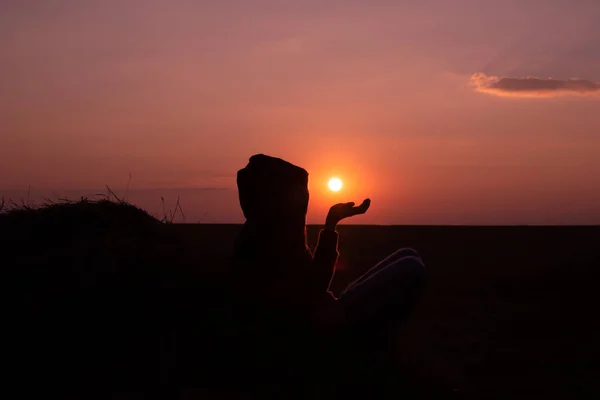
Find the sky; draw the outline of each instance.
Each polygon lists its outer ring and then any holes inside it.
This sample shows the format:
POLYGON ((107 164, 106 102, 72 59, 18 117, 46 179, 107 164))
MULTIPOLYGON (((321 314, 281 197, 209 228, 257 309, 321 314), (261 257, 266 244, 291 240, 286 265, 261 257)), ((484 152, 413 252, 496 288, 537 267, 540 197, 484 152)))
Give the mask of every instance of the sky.
POLYGON ((280 157, 309 170, 311 198, 308 223, 323 223, 328 207, 337 202, 372 200, 370 212, 347 222, 364 224, 600 224, 600 18, 598 0, 423 0, 418 2, 382 0, 314 0, 292 1, 270 0, 129 0, 2 0, 0 10, 0 195, 35 202, 48 198, 89 196, 111 190, 158 215, 172 207, 178 196, 188 222, 244 222, 237 200, 235 175, 255 152, 280 157), (339 193, 328 192, 326 182, 332 175, 341 178, 345 185, 339 193))

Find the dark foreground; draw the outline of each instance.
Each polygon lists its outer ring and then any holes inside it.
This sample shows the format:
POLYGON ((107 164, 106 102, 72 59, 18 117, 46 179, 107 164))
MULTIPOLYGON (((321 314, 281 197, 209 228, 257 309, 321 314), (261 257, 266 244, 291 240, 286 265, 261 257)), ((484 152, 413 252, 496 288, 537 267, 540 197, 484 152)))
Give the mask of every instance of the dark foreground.
MULTIPOLYGON (((224 313, 228 300, 242 301, 228 286, 227 260, 238 225, 157 225, 141 216, 134 225, 115 214, 115 223, 105 224, 106 217, 86 219, 86 226, 78 226, 82 211, 78 210, 73 221, 63 221, 61 230, 47 224, 30 226, 8 234, 0 229, 3 281, 8 283, 11 301, 4 325, 10 339, 4 339, 4 363, 12 375, 4 375, 22 394, 37 390, 47 394, 78 388, 89 397, 117 392, 126 396, 141 392, 155 397, 214 398, 248 397, 244 390, 261 382, 259 389, 276 397, 316 397, 334 392, 344 396, 362 390, 369 399, 384 394, 390 398, 472 398, 477 399, 598 398, 600 347, 597 310, 600 303, 596 288, 600 279, 600 227, 410 227, 340 226, 340 260, 333 287, 335 293, 380 259, 400 247, 413 247, 422 254, 430 273, 428 288, 399 337, 394 362, 370 364, 354 357, 350 348, 334 354, 311 348, 300 331, 297 336, 296 360, 303 368, 282 361, 269 371, 254 363, 246 349, 259 346, 261 332, 241 341, 242 333, 231 329, 244 316, 224 313), (315 372, 313 377, 302 375, 274 378, 285 369, 315 372)), ((309 243, 314 244, 319 227, 308 227, 309 243)))
MULTIPOLYGON (((422 254, 430 273, 428 288, 410 320, 398 337, 398 356, 400 367, 412 381, 442 387, 442 393, 453 392, 456 397, 513 399, 518 398, 596 398, 600 393, 600 323, 596 315, 600 304, 600 227, 462 227, 340 226, 340 260, 333 287, 336 292, 380 259, 399 247, 413 247, 422 254)), ((189 240, 218 252, 227 252, 238 226, 183 225, 172 227, 183 232, 189 240)), ((308 228, 309 243, 314 245, 319 227, 308 228)), ((403 384, 402 377, 391 374, 388 378, 403 384)))

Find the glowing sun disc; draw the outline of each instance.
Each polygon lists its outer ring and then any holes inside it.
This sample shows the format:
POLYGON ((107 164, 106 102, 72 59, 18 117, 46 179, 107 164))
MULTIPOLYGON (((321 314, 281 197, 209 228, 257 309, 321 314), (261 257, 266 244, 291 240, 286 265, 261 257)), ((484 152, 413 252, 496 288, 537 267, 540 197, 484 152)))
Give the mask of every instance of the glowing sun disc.
POLYGON ((331 178, 328 183, 328 186, 330 190, 335 192, 340 191, 343 185, 342 181, 338 178, 331 178))

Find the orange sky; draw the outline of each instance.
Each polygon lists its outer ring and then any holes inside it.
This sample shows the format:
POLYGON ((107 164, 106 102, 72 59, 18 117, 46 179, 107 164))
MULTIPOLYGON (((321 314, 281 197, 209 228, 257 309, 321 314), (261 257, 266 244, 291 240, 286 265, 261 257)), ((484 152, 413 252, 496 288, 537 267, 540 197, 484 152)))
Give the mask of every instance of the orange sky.
POLYGON ((0 195, 22 197, 31 185, 33 196, 96 193, 107 184, 123 193, 131 172, 130 199, 160 214, 160 195, 170 200, 180 196, 190 222, 242 222, 235 191, 235 174, 252 154, 261 152, 286 159, 309 170, 312 199, 308 222, 321 223, 332 202, 373 199, 372 209, 352 222, 394 224, 600 224, 600 101, 596 95, 499 96, 469 86, 475 72, 495 77, 578 78, 600 82, 600 12, 595 1, 582 1, 575 10, 567 0, 545 2, 544 8, 515 1, 491 1, 485 7, 473 0, 448 2, 431 0, 402 6, 386 1, 291 2, 284 7, 277 1, 242 2, 138 1, 127 2, 59 0, 51 6, 41 2, 8 0, 0 4, 0 64, 0 195), (326 190, 326 179, 334 174, 344 180, 345 188, 335 195, 326 190))

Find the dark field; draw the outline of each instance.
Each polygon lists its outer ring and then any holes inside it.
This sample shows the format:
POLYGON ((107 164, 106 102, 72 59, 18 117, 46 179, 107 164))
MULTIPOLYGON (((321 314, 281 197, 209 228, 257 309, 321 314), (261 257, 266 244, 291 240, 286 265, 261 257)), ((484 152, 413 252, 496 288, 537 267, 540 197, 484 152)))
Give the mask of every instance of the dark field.
MULTIPOLYGON (((82 202, 0 215, 0 264, 10 303, 3 320, 5 378, 23 392, 61 393, 73 391, 101 397, 110 393, 151 393, 156 398, 173 398, 177 392, 185 398, 231 398, 232 393, 242 393, 257 382, 277 381, 269 371, 257 369, 255 355, 243 355, 249 349, 263 349, 254 340, 239 330, 238 322, 247 315, 231 305, 247 302, 231 289, 232 276, 227 267, 238 225, 163 225, 137 208, 122 203, 82 202), (228 396, 206 396, 227 391, 228 396)), ((353 358, 349 350, 322 360, 319 350, 298 333, 296 354, 316 375, 330 377, 337 370, 334 393, 341 388, 364 387, 367 398, 376 398, 374 387, 378 386, 392 398, 546 399, 600 398, 600 332, 598 320, 600 269, 600 227, 476 227, 340 226, 340 254, 333 290, 337 292, 375 263, 400 247, 411 247, 420 252, 429 270, 429 280, 425 293, 398 337, 395 363, 376 367, 353 358), (304 349, 317 349, 313 355, 304 349)), ((313 397, 324 394, 320 385, 309 385, 302 377, 281 388, 261 387, 277 397, 313 397)), ((319 227, 308 227, 308 242, 313 247, 319 227)), ((280 364, 267 361, 264 365, 287 371, 280 364)))
MULTIPOLYGON (((431 274, 426 292, 398 339, 398 357, 403 367, 428 382, 470 398, 597 398, 600 393, 600 333, 598 318, 600 270, 600 227, 462 227, 340 226, 340 258, 333 288, 336 293, 370 266, 399 247, 413 247, 421 253, 431 274)), ((229 253, 233 239, 239 227, 232 225, 172 225, 201 252, 229 253)), ((314 245, 319 227, 309 226, 308 231, 309 245, 314 245)))

